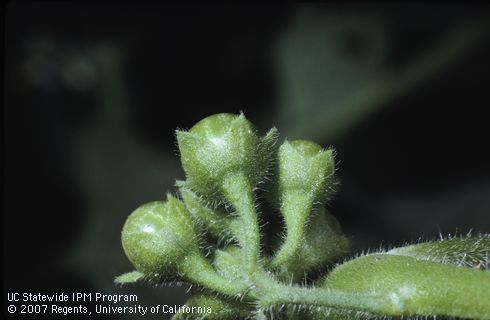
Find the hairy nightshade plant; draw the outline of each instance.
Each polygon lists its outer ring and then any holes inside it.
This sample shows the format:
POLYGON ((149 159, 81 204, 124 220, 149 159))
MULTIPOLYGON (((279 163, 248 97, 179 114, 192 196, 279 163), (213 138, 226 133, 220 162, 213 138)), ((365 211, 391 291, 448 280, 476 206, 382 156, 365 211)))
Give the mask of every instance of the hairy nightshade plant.
POLYGON ((185 305, 189 307, 201 307, 212 312, 194 313, 179 312, 173 318, 208 319, 264 318, 285 319, 357 319, 441 316, 475 319, 490 319, 490 274, 488 270, 490 239, 488 234, 450 238, 420 243, 345 259, 350 244, 336 219, 326 211, 325 205, 336 187, 334 154, 332 149, 325 149, 313 142, 304 140, 286 141, 277 147, 278 132, 274 127, 264 136, 259 136, 256 129, 243 115, 217 114, 203 119, 188 131, 177 130, 176 134, 186 181, 177 181, 178 195, 168 195, 166 201, 157 201, 140 206, 127 219, 122 231, 122 245, 127 256, 137 270, 116 278, 116 283, 123 284, 144 280, 154 284, 175 281, 189 282, 198 289, 185 305), (261 226, 259 211, 269 207, 283 222, 285 231, 268 235, 261 226))

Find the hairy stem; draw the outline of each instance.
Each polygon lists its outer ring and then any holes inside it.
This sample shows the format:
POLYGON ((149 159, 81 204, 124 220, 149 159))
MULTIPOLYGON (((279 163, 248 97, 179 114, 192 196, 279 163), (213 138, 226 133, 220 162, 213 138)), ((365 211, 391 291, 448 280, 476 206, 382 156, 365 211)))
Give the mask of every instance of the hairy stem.
POLYGON ((286 239, 279 249, 271 262, 271 266, 274 268, 289 266, 296 257, 302 241, 307 220, 312 210, 313 202, 308 195, 301 191, 291 193, 283 199, 281 206, 281 211, 285 219, 287 230, 286 239))
POLYGON ((184 274, 191 282, 221 293, 233 296, 241 296, 249 289, 247 284, 235 281, 232 281, 218 274, 213 267, 205 258, 198 254, 191 254, 186 257, 184 262, 180 267, 180 273, 184 274))
POLYGON ((235 209, 241 221, 241 229, 235 228, 232 230, 237 238, 244 253, 247 269, 250 272, 254 272, 257 268, 260 249, 260 237, 257 213, 255 209, 253 192, 252 187, 248 179, 242 174, 234 174, 225 178, 225 179, 222 187, 226 198, 235 209))
POLYGON ((321 307, 329 307, 350 309, 374 312, 391 308, 385 299, 380 298, 380 295, 369 293, 356 293, 332 289, 308 287, 303 287, 296 285, 288 285, 280 283, 271 278, 267 274, 261 273, 255 273, 254 278, 257 289, 253 293, 260 303, 261 307, 266 308, 288 304, 307 305, 321 307))

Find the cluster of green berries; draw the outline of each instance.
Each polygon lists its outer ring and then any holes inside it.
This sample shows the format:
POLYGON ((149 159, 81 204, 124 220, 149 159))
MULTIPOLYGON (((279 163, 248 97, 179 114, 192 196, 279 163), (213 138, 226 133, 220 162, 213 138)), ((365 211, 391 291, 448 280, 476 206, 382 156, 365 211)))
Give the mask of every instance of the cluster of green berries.
POLYGON ((201 120, 188 131, 176 131, 182 165, 186 175, 186 181, 177 181, 180 191, 180 199, 169 194, 167 202, 154 202, 142 205, 129 216, 122 232, 122 243, 125 252, 135 268, 149 278, 174 279, 193 277, 184 273, 183 263, 190 257, 199 256, 205 260, 201 247, 206 246, 202 230, 227 244, 235 243, 243 247, 259 248, 250 258, 253 262, 267 260, 267 267, 297 281, 309 271, 347 251, 348 243, 334 217, 326 213, 323 205, 335 187, 335 166, 333 150, 324 149, 314 142, 304 140, 286 141, 278 148, 278 132, 274 127, 263 137, 259 136, 255 127, 241 114, 216 114, 201 120), (245 221, 239 215, 252 214, 259 205, 256 200, 258 191, 281 213, 286 225, 286 239, 274 257, 261 257, 260 243, 242 243, 257 240, 246 232, 258 232, 245 221), (338 245, 332 246, 332 240, 338 245))
MULTIPOLYGON (((284 141, 279 147, 277 130, 273 128, 264 136, 259 136, 256 128, 241 114, 216 114, 203 119, 187 131, 176 131, 182 166, 186 174, 186 181, 177 181, 179 197, 168 195, 167 201, 158 201, 142 205, 128 217, 122 231, 122 242, 125 253, 134 266, 146 279, 156 281, 181 280, 204 285, 212 278, 217 281, 215 274, 221 254, 241 251, 235 255, 243 257, 240 262, 246 270, 264 269, 276 274, 278 278, 289 282, 303 280, 308 273, 322 267, 347 252, 349 243, 335 218, 326 212, 324 205, 336 186, 334 153, 331 149, 325 149, 313 142, 304 140, 284 141), (284 239, 275 245, 275 255, 267 256, 263 247, 265 235, 260 230, 258 212, 261 208, 258 199, 268 202, 276 214, 281 214, 285 225, 285 231, 280 231, 280 237, 272 235, 271 239, 284 239), (214 254, 205 253, 203 248, 215 248, 214 254), (208 235, 217 240, 215 244, 207 243, 208 235), (209 261, 208 256, 215 257, 215 261, 209 261)), ((249 285, 245 280, 243 288, 249 285)))
MULTIPOLYGON (((176 131, 182 166, 186 175, 186 181, 177 181, 178 195, 168 195, 167 200, 148 203, 137 208, 127 219, 122 231, 122 247, 136 271, 118 277, 115 282, 126 283, 142 279, 152 282, 185 281, 199 286, 201 292, 187 302, 187 306, 212 305, 213 313, 196 317, 215 319, 234 319, 238 317, 262 317, 267 310, 276 317, 290 319, 306 318, 319 319, 358 319, 376 316, 431 315, 469 316, 479 319, 490 319, 490 306, 482 300, 490 296, 490 273, 457 266, 463 258, 472 263, 464 267, 488 264, 490 241, 488 235, 478 238, 456 238, 394 249, 390 251, 363 256, 336 266, 327 277, 318 277, 348 252, 349 242, 336 219, 324 207, 336 188, 334 151, 310 141, 300 140, 278 142, 278 132, 274 127, 264 136, 241 114, 216 114, 203 119, 187 131, 176 131), (278 215, 273 219, 282 221, 282 229, 264 232, 260 225, 260 214, 270 209, 269 216, 278 215), (462 299, 458 293, 465 287, 467 298, 462 299), (272 307, 287 306, 271 312, 272 307)), ((176 318, 194 317, 177 313, 176 318)))

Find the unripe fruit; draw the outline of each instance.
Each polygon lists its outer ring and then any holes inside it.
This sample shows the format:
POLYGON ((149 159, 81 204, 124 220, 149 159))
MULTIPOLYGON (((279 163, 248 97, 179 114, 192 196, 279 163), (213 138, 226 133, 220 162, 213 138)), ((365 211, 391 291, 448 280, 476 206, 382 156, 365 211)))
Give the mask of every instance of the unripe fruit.
POLYGON ((149 277, 159 278, 161 277, 166 278, 171 277, 178 273, 179 264, 189 255, 194 253, 199 252, 198 243, 198 238, 194 229, 193 223, 188 212, 182 203, 176 198, 169 196, 167 202, 158 201, 145 204, 136 209, 127 219, 122 231, 122 244, 125 252, 129 259, 137 270, 149 277))
POLYGON ((262 180, 269 164, 273 152, 270 147, 274 144, 276 134, 274 128, 265 138, 259 138, 255 128, 242 114, 238 115, 224 113, 213 115, 203 119, 193 126, 188 132, 177 130, 177 137, 181 158, 182 166, 186 174, 187 179, 185 186, 211 201, 224 201, 222 186, 224 179, 234 174, 243 174, 254 186, 262 180))

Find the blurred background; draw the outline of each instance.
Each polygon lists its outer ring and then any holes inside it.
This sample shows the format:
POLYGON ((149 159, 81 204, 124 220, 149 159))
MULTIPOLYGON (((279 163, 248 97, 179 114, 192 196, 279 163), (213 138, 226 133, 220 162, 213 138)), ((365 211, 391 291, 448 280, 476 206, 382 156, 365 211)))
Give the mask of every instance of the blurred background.
POLYGON ((6 8, 4 59, 4 292, 70 292, 137 293, 143 305, 184 304, 189 286, 153 287, 142 284, 123 288, 114 286, 113 277, 132 269, 120 246, 120 230, 127 216, 141 203, 163 199, 167 191, 175 191, 174 180, 182 178, 173 129, 188 128, 205 116, 219 112, 244 113, 263 133, 275 124, 284 138, 306 138, 336 149, 341 188, 329 207, 352 239, 354 252, 440 236, 490 231, 490 186, 489 117, 490 13, 488 4, 459 5, 337 4, 267 5, 247 6, 159 4, 155 2, 88 3, 74 2, 11 2, 6 8))

